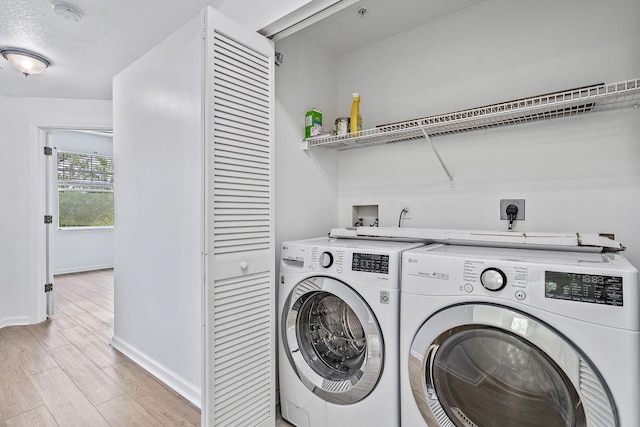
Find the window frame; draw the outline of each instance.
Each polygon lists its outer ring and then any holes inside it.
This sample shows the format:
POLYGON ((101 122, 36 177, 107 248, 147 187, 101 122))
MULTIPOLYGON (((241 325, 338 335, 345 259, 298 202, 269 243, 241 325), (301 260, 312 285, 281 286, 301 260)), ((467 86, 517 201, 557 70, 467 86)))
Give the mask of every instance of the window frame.
POLYGON ((61 231, 100 230, 110 230, 114 228, 116 224, 104 226, 93 226, 89 225, 77 226, 60 226, 61 217, 60 212, 60 192, 76 192, 97 193, 99 192, 114 193, 114 176, 113 155, 105 154, 101 154, 97 152, 83 152, 71 150, 62 150, 56 149, 56 167, 54 172, 55 176, 55 190, 57 217, 57 229, 61 231), (110 174, 111 178, 110 183, 107 184, 98 182, 88 181, 87 187, 94 187, 89 189, 77 188, 79 189, 63 188, 59 188, 66 183, 76 183, 76 185, 82 185, 81 181, 66 180, 60 180, 60 154, 87 156, 91 157, 90 163, 93 163, 93 157, 100 157, 111 159, 111 170, 110 174))

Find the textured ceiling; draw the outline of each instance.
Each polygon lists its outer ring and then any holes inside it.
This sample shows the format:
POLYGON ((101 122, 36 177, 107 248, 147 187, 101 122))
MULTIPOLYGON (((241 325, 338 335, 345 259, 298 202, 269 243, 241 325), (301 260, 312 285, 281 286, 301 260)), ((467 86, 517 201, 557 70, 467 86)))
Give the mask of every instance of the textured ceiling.
POLYGON ((327 49, 338 55, 343 54, 379 40, 385 39, 399 33, 436 20, 459 11, 476 5, 487 0, 361 0, 342 12, 328 17, 314 25, 296 34, 296 37, 307 37, 310 42, 327 49), (361 9, 366 9, 364 16, 357 12, 361 9))
MULTIPOLYGON (((253 30, 257 30, 310 1, 302 0, 64 0, 81 9, 84 15, 79 22, 61 19, 54 12, 51 0, 0 0, 0 47, 13 47, 31 50, 48 58, 52 64, 43 74, 25 77, 0 57, 0 95, 12 96, 99 99, 112 99, 112 77, 184 24, 206 6, 211 5, 253 30)), ((300 36, 309 36, 327 48, 340 54, 407 29, 433 20, 485 0, 361 0, 341 13, 330 17, 304 31, 300 36), (361 7, 365 7, 369 10, 363 19, 354 12, 361 7), (357 20, 359 31, 354 32, 353 21, 357 20)))
POLYGON ((111 99, 111 80, 113 76, 191 18, 208 4, 215 5, 221 1, 193 0, 72 0, 67 2, 80 8, 85 15, 79 22, 65 20, 55 15, 51 2, 47 0, 0 0, 0 46, 28 49, 47 57, 52 63, 51 67, 42 74, 28 77, 23 76, 0 57, 0 94, 7 96, 27 96, 98 99, 111 99))

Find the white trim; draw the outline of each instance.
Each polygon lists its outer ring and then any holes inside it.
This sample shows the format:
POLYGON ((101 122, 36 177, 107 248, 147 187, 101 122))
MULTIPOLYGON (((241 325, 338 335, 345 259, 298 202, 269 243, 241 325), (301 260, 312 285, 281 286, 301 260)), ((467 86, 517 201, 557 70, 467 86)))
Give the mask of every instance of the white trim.
POLYGON ((349 6, 358 2, 360 0, 316 0, 308 2, 303 6, 262 28, 257 32, 275 41, 280 40, 321 20, 349 6))
POLYGON ((21 316, 17 317, 7 317, 0 319, 0 329, 10 326, 20 326, 27 325, 31 324, 31 319, 27 316, 21 316))
POLYGON ((114 335, 112 338, 112 346, 170 388, 182 396, 197 407, 201 409, 201 389, 183 378, 174 372, 137 349, 124 340, 121 339, 114 335))
MULTIPOLYGON (((50 191, 47 181, 47 169, 46 164, 48 157, 44 155, 42 151, 44 146, 49 146, 48 133, 44 127, 32 123, 30 131, 35 150, 33 162, 36 162, 35 173, 35 186, 36 190, 33 194, 35 202, 36 211, 39 217, 46 214, 50 214, 47 209, 46 194, 50 191)), ((30 296, 36 299, 36 311, 31 313, 31 318, 28 324, 37 324, 47 319, 47 293, 43 292, 43 287, 45 283, 51 283, 51 278, 47 274, 51 272, 50 261, 46 258, 49 251, 50 241, 46 238, 47 226, 43 224, 37 226, 42 234, 38 235, 39 242, 36 255, 37 265, 39 268, 39 280, 33 284, 30 296)))
MULTIPOLYGON (((52 147, 58 152, 56 153, 71 154, 77 155, 94 156, 105 157, 113 159, 113 155, 111 154, 102 154, 95 151, 91 152, 83 152, 75 150, 58 149, 57 147, 52 147)), ((103 136, 108 137, 112 137, 112 135, 106 135, 106 134, 103 136)), ((80 133, 87 133, 89 132, 85 132, 81 131, 80 133)), ((64 130, 68 133, 69 131, 64 130)))
POLYGON ((79 231, 94 230, 113 230, 115 226, 78 226, 76 227, 57 227, 58 232, 59 231, 74 231, 81 230, 79 231))

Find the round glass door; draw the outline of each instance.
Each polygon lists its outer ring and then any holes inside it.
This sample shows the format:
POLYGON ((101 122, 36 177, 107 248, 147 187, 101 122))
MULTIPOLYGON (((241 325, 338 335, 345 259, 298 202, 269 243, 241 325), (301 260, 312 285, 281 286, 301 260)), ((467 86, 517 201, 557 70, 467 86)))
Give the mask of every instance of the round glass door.
POLYGON ((427 372, 425 379, 438 393, 440 403, 450 419, 458 426, 527 426, 535 427, 562 426, 584 426, 584 412, 575 410, 581 406, 577 394, 558 366, 532 345, 511 334, 492 329, 485 329, 473 327, 456 333, 432 349, 433 368, 427 372))
POLYGON ((366 343, 363 326, 352 309, 343 300, 332 294, 325 292, 315 292, 308 295, 301 303, 296 328, 301 353, 311 368, 325 378, 336 381, 350 378, 361 368, 366 352, 366 343))
POLYGON ((597 411, 598 421, 607 421, 599 425, 616 426, 616 418, 608 390, 588 361, 566 340, 545 325, 526 315, 503 307, 477 304, 456 306, 440 312, 427 321, 417 333, 411 348, 409 366, 410 381, 416 402, 428 425, 436 427, 491 427, 495 426, 542 427, 587 427, 589 416, 597 411), (588 394, 583 394, 580 387, 587 380, 589 384, 588 394))
POLYGON ((288 358, 302 381, 311 390, 328 401, 340 404, 349 404, 363 399, 375 388, 382 369, 382 337, 379 326, 373 314, 365 302, 347 285, 334 279, 323 277, 314 277, 297 284, 287 301, 283 312, 282 331, 288 358))

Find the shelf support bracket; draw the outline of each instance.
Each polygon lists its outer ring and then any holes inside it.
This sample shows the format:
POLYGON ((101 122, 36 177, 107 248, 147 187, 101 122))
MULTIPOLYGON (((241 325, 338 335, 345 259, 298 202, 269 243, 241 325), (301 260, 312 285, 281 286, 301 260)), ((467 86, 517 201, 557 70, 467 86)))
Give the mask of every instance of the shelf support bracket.
POLYGON ((432 141, 429 135, 426 131, 424 127, 420 128, 425 138, 429 143, 435 155, 444 171, 447 175, 449 180, 452 184, 453 178, 450 172, 446 166, 439 153, 432 141))

